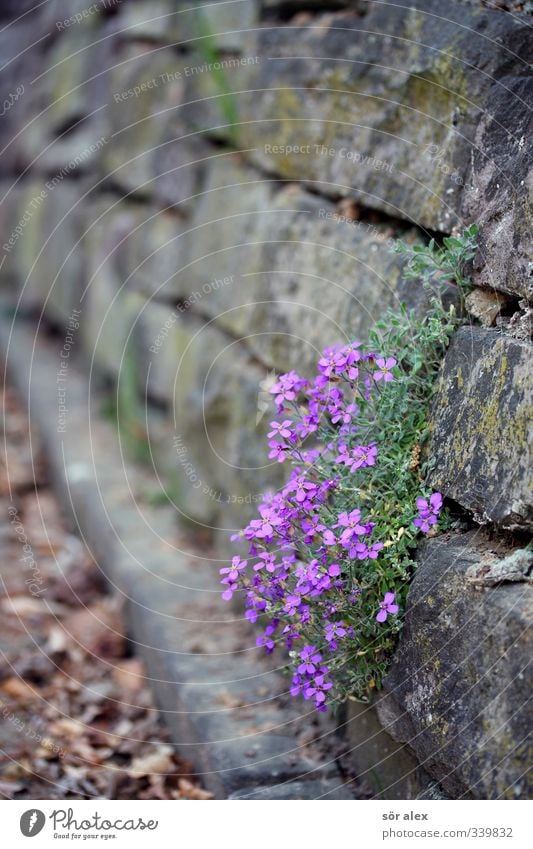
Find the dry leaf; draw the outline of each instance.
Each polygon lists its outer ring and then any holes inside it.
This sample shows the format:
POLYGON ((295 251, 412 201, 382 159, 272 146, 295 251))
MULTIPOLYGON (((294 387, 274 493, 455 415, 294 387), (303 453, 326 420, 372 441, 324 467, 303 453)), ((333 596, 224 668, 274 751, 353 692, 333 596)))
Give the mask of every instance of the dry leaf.
POLYGON ((127 775, 132 778, 139 778, 143 776, 148 776, 154 773, 169 773, 175 771, 175 766, 172 759, 173 753, 173 748, 168 745, 160 745, 154 752, 134 758, 130 766, 125 770, 127 775))

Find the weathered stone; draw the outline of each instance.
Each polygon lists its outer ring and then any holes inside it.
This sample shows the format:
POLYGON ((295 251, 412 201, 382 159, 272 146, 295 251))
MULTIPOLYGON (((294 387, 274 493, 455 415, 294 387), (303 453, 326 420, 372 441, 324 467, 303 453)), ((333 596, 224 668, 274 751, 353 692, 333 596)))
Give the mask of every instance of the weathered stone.
MULTIPOLYGON (((261 270, 262 241, 267 238, 268 224, 276 213, 272 211, 272 200, 276 185, 245 166, 240 156, 224 154, 212 157, 207 164, 201 193, 196 199, 186 239, 185 265, 180 273, 190 286, 189 294, 184 297, 189 305, 196 304, 198 310, 213 316, 219 309, 223 311, 233 306, 238 295, 234 282, 242 271, 251 272, 261 270), (229 280, 231 285, 217 284, 221 280, 229 280)), ((230 327, 222 318, 221 324, 230 327)))
POLYGON ((262 11, 266 16, 273 15, 279 16, 284 18, 295 14, 301 11, 306 12, 310 12, 337 11, 351 7, 356 8, 362 8, 364 4, 363 0, 261 0, 262 11))
POLYGON ((0 196, 2 200, 0 204, 0 231, 2 235, 2 253, 0 282, 3 292, 9 293, 11 299, 16 300, 21 284, 21 271, 18 261, 16 244, 10 245, 9 240, 14 237, 14 229, 19 222, 20 217, 19 213, 21 206, 21 198, 25 193, 20 182, 13 186, 12 180, 1 180, 0 187, 0 196))
MULTIPOLYGON (((363 17, 345 14, 315 19, 307 26, 263 28, 258 34, 256 44, 248 51, 270 59, 247 67, 243 93, 235 95, 240 122, 239 136, 241 147, 254 148, 250 155, 255 163, 283 177, 308 181, 318 190, 333 195, 350 194, 369 206, 444 232, 461 223, 461 201, 467 181, 476 127, 490 97, 492 80, 507 74, 521 74, 531 48, 531 29, 527 20, 472 8, 454 0, 448 2, 444 19, 440 0, 425 0, 417 10, 414 4, 369 4, 363 17)), ((506 131, 514 134, 514 124, 504 123, 506 131)))
POLYGON ((162 298, 171 296, 176 299, 186 297, 190 290, 187 275, 181 268, 186 265, 186 256, 187 222, 171 211, 163 211, 146 204, 140 204, 135 206, 135 223, 120 250, 121 264, 127 289, 138 291, 146 295, 162 298))
POLYGON ((221 156, 221 151, 213 151, 211 147, 195 134, 187 133, 179 121, 172 121, 164 127, 160 143, 154 153, 151 166, 152 178, 149 188, 155 202, 163 207, 176 206, 181 215, 190 216, 203 189, 209 161, 216 156, 221 156))
POLYGON ((466 573, 494 549, 499 557, 505 557, 508 551, 474 531, 463 535, 449 535, 423 543, 417 556, 418 566, 408 597, 405 627, 377 709, 385 729, 397 740, 407 745, 452 798, 471 797, 483 799, 530 798, 533 789, 527 777, 532 752, 528 740, 531 722, 528 665, 532 650, 529 626, 533 612, 533 586, 525 583, 511 583, 483 589, 469 582, 466 573))
POLYGON ((411 750, 403 743, 398 743, 382 727, 377 716, 375 704, 364 704, 348 700, 346 719, 341 728, 349 743, 349 769, 357 775, 358 780, 362 781, 370 788, 375 798, 386 799, 417 799, 428 789, 430 778, 427 773, 417 762, 411 750))
POLYGON ((428 452, 432 460, 432 469, 429 475, 429 484, 474 513, 479 522, 493 521, 510 528, 530 527, 533 520, 533 475, 529 448, 533 434, 533 392, 532 345, 492 330, 463 327, 456 333, 444 360, 431 413, 432 436, 428 452))
POLYGON ((237 51, 241 49, 245 30, 256 25, 258 21, 258 0, 248 0, 244 3, 234 4, 212 2, 196 8, 188 2, 178 2, 172 0, 138 0, 134 2, 124 3, 119 14, 120 26, 124 36, 134 39, 150 40, 160 43, 178 45, 181 49, 192 47, 201 50, 203 37, 209 36, 209 43, 220 50, 237 51))
MULTIPOLYGON (((193 251, 205 250, 204 231, 209 226, 209 253, 190 263, 184 274, 192 280, 226 279, 230 270, 234 275, 229 284, 213 286, 191 303, 191 310, 208 316, 233 336, 242 338, 247 347, 270 368, 283 371, 295 363, 305 373, 310 373, 324 344, 366 337, 368 330, 387 307, 403 301, 423 313, 428 304, 428 294, 420 284, 407 281, 402 277, 403 261, 391 251, 393 232, 391 227, 366 221, 351 221, 338 214, 334 205, 291 186, 279 190, 275 183, 251 181, 246 170, 227 173, 221 160, 220 173, 229 188, 212 180, 194 219, 193 251), (219 207, 227 211, 219 222, 219 207)), ((406 234, 410 241, 417 237, 414 230, 406 234)))
POLYGON ((61 179, 95 167, 105 145, 109 143, 109 113, 101 90, 107 83, 107 73, 113 52, 112 32, 107 26, 100 31, 96 29, 97 22, 94 15, 85 25, 69 28, 56 39, 52 48, 34 72, 32 84, 28 86, 28 118, 20 139, 20 158, 24 165, 49 177, 58 174, 61 179))
POLYGON ((248 788, 234 793, 230 796, 229 800, 335 800, 354 800, 354 794, 351 790, 350 784, 341 784, 338 778, 336 779, 290 781, 269 787, 248 788))
POLYGON ((13 205, 10 209, 10 219, 5 237, 7 244, 12 237, 15 241, 9 252, 9 261, 17 279, 21 294, 21 308, 41 307, 49 292, 47 282, 39 275, 38 260, 43 244, 44 221, 46 216, 47 192, 43 181, 33 178, 27 181, 21 182, 12 188, 10 196, 13 200, 13 205))
POLYGON ((3 27, 0 33, 0 53, 2 57, 2 71, 0 83, 0 107, 2 114, 2 153, 0 157, 0 175, 8 175, 22 171, 22 166, 27 164, 23 156, 22 144, 29 123, 34 117, 35 86, 31 84, 32 79, 40 72, 43 59, 42 52, 42 43, 38 46, 33 46, 39 31, 26 26, 23 18, 20 22, 13 22, 3 27))
POLYGON ((84 229, 87 225, 85 215, 87 206, 83 198, 84 183, 64 181, 50 191, 45 201, 41 232, 42 252, 37 261, 35 274, 39 279, 39 284, 46 293, 45 311, 53 321, 63 324, 68 318, 74 309, 80 309, 80 301, 86 281, 85 268, 85 253, 82 242, 84 229))
POLYGON ((170 405, 174 411, 173 420, 168 429, 159 429, 151 440, 157 463, 176 490, 176 505, 187 521, 200 521, 228 532, 237 528, 252 515, 266 487, 279 485, 282 475, 280 465, 267 459, 265 436, 270 416, 258 414, 258 398, 266 371, 255 363, 246 350, 214 326, 196 321, 175 309, 149 304, 138 319, 142 337, 138 337, 138 362, 143 363, 141 373, 151 394, 170 405))
POLYGON ((480 321, 483 326, 489 327, 494 325, 502 309, 507 302, 507 298, 496 292, 479 289, 475 289, 466 296, 465 301, 466 308, 469 313, 480 321))
POLYGON ((82 300, 82 339, 88 361, 98 367, 103 373, 116 377, 130 365, 131 347, 138 314, 144 302, 141 296, 127 289, 118 263, 117 250, 121 238, 128 233, 132 223, 131 211, 125 208, 122 215, 109 219, 120 201, 111 196, 105 196, 89 206, 87 213, 91 221, 84 242, 87 259, 87 281, 82 300), (110 227, 110 220, 115 226, 110 227))
POLYGON ((108 104, 112 141, 105 148, 103 166, 105 174, 124 190, 145 197, 153 194, 153 180, 156 175, 154 164, 167 127, 182 101, 184 88, 182 59, 168 50, 157 50, 151 51, 133 45, 120 51, 121 60, 109 74, 108 104))
POLYGON ((480 225, 480 245, 474 266, 474 280, 478 285, 507 292, 533 300, 533 168, 532 163, 533 141, 533 87, 531 77, 524 74, 516 77, 506 76, 494 85, 476 131, 469 190, 463 199, 463 216, 480 225))

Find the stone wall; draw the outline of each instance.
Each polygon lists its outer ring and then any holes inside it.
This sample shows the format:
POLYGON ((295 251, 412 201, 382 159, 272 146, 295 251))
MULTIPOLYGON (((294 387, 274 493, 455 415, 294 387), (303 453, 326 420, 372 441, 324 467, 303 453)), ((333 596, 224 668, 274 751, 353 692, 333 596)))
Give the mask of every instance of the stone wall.
POLYGON ((320 348, 337 341, 363 337, 385 308, 403 301, 423 313, 427 297, 418 283, 404 279, 402 260, 389 250, 393 237, 415 242, 478 222, 482 238, 472 271, 478 291, 470 309, 484 323, 459 331, 445 359, 432 416, 433 483, 461 508, 471 535, 432 543, 423 555, 410 598, 406 632, 379 708, 381 719, 406 755, 451 795, 495 796, 525 793, 521 688, 513 686, 528 655, 524 635, 531 589, 525 578, 504 584, 470 586, 463 567, 511 552, 531 530, 533 513, 530 455, 532 383, 529 300, 533 299, 531 263, 531 78, 528 62, 533 44, 529 3, 423 0, 384 3, 361 0, 239 0, 194 7, 179 0, 49 0, 44 4, 1 3, 4 112, 0 163, 2 242, 1 286, 10 303, 65 336, 73 310, 79 310, 74 346, 95 379, 117 384, 122 412, 148 450, 164 487, 184 520, 210 533, 223 553, 230 530, 242 525, 265 489, 280 482, 280 467, 265 460, 266 391, 275 374, 295 367, 308 374, 320 348), (496 616, 500 624, 476 662, 484 684, 468 675, 441 687, 439 668, 461 668, 471 646, 462 622, 470 610, 473 624, 496 616), (447 633, 454 639, 445 659, 438 654, 447 633), (484 757, 451 741, 459 734, 484 757), (499 725, 487 705, 497 698, 499 725))

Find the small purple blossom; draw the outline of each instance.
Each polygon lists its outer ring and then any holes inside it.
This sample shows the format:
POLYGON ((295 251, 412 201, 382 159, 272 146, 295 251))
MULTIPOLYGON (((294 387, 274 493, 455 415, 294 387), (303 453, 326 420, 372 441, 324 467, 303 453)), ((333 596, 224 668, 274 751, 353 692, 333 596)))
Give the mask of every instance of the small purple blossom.
POLYGON ((397 614, 399 610, 398 606, 395 602, 395 593, 391 592, 386 592, 382 602, 380 602, 380 609, 376 616, 376 620, 381 623, 385 622, 388 616, 397 614))
POLYGON ((377 382, 383 379, 384 382, 390 382, 395 378, 390 371, 393 367, 397 365, 397 361, 393 357, 383 358, 379 357, 375 359, 375 363, 378 368, 378 370, 374 372, 374 380, 377 382))
POLYGON ((424 533, 428 533, 431 527, 437 523, 438 516, 442 507, 443 501, 441 493, 435 492, 430 496, 429 501, 421 497, 417 499, 416 504, 419 515, 413 520, 413 524, 424 533))

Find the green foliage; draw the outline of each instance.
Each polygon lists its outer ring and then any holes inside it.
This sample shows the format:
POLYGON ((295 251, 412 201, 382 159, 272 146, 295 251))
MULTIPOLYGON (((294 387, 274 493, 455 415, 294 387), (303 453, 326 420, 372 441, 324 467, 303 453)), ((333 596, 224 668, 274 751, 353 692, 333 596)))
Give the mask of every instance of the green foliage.
POLYGON ((443 238, 443 246, 439 248, 433 238, 428 245, 418 245, 408 246, 405 242, 398 240, 395 246, 394 251, 408 257, 409 261, 405 270, 405 276, 409 279, 421 278, 424 282, 428 283, 435 279, 448 281, 457 284, 462 294, 466 294, 471 289, 471 281, 465 273, 466 266, 474 257, 477 247, 478 225, 472 224, 459 236, 451 236, 443 238))
MULTIPOLYGON (((358 508, 375 524, 374 538, 387 541, 377 560, 351 561, 353 586, 366 590, 343 618, 355 629, 357 639, 346 645, 346 651, 330 665, 340 702, 348 695, 363 700, 380 687, 402 626, 401 617, 390 616, 382 625, 374 620, 379 601, 387 591, 394 590, 401 610, 405 610, 406 598, 415 567, 414 553, 420 534, 413 524, 417 497, 431 494, 423 482, 433 460, 423 454, 428 435, 428 414, 435 389, 437 374, 452 333, 461 321, 453 307, 446 311, 438 297, 432 297, 430 309, 421 318, 401 304, 399 312, 389 310, 377 323, 369 335, 370 349, 398 361, 394 381, 380 387, 379 395, 356 399, 360 411, 357 421, 357 441, 362 444, 378 442, 379 459, 375 466, 365 469, 361 488, 353 484, 354 475, 342 465, 335 468, 343 477, 341 488, 334 494, 330 508, 333 514, 358 508)), ((444 239, 444 248, 437 248, 433 242, 426 248, 422 246, 411 248, 399 241, 394 250, 409 257, 408 277, 421 277, 429 284, 437 273, 442 273, 464 293, 471 286, 464 266, 474 256, 477 227, 473 225, 460 236, 444 239)), ((443 531, 450 523, 445 510, 439 518, 438 528, 443 531)))
POLYGON ((221 63, 221 55, 202 10, 198 9, 197 13, 198 49, 207 64, 213 66, 210 70, 215 87, 218 93, 217 103, 226 122, 231 146, 239 148, 237 133, 238 133, 239 120, 236 97, 232 90, 226 74, 223 68, 215 66, 221 63))
MULTIPOLYGON (((423 481, 428 462, 423 460, 423 449, 428 436, 428 411, 442 357, 458 320, 453 309, 446 312, 435 298, 429 311, 422 320, 402 306, 399 313, 389 311, 376 325, 370 336, 370 348, 385 357, 392 356, 398 361, 393 382, 383 385, 367 399, 358 396, 357 442, 363 444, 377 441, 379 456, 376 465, 365 469, 361 476, 356 476, 344 466, 335 466, 335 473, 343 478, 341 486, 333 495, 329 508, 334 514, 359 508, 367 520, 377 523, 372 537, 386 542, 377 560, 349 560, 352 584, 360 593, 357 603, 349 606, 343 617, 358 635, 355 641, 345 642, 345 652, 329 664, 340 700, 349 695, 365 700, 374 688, 380 687, 401 627, 401 618, 392 616, 384 623, 376 623, 375 614, 385 593, 392 590, 403 612, 415 565, 413 557, 420 531, 413 525, 417 497, 431 495, 423 481), (355 477, 362 482, 359 487, 353 483, 355 477)), ((439 528, 446 527, 447 517, 441 513, 439 528)))
POLYGON ((120 373, 113 397, 104 405, 103 413, 115 423, 122 443, 126 451, 132 459, 142 463, 148 463, 150 459, 150 453, 144 417, 144 410, 139 396, 138 377, 138 368, 133 346, 129 344, 124 354, 120 373))

